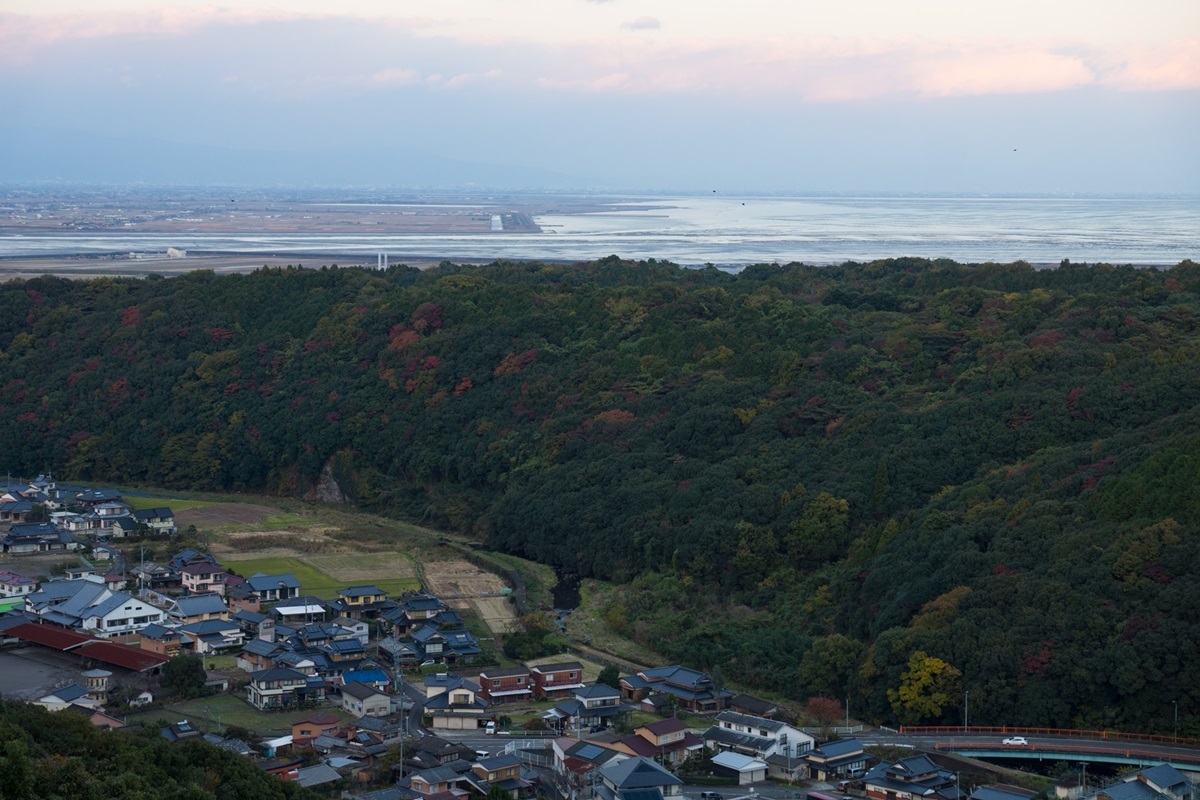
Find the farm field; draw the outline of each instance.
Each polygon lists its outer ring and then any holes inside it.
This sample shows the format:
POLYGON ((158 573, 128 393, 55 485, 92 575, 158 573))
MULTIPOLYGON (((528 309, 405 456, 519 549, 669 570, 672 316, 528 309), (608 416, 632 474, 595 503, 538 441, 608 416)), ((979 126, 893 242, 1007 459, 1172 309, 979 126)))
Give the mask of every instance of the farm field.
POLYGON ((168 507, 178 515, 181 511, 215 505, 214 501, 173 499, 125 494, 122 500, 135 510, 140 510, 153 508, 168 507))
POLYGON ((278 712, 265 712, 257 710, 238 695, 221 694, 177 703, 151 711, 129 715, 130 724, 141 724, 147 727, 163 726, 185 720, 204 732, 222 733, 229 725, 247 729, 263 737, 289 734, 293 723, 315 713, 333 714, 347 720, 351 719, 350 715, 332 705, 322 705, 312 708, 278 712))
MULTIPOLYGON (((503 591, 510 588, 504 578, 460 557, 457 548, 444 546, 448 535, 407 523, 329 506, 316 506, 282 498, 273 506, 274 498, 256 498, 259 502, 222 502, 219 498, 178 500, 164 496, 136 498, 143 507, 171 506, 181 530, 193 525, 200 533, 201 547, 213 553, 223 565, 239 575, 292 573, 301 584, 301 592, 331 600, 339 589, 358 584, 374 584, 394 597, 423 586, 458 609, 471 611, 493 636, 512 630, 517 618, 516 604, 503 591)), ((550 568, 510 556, 487 554, 499 569, 516 571, 524 578, 535 605, 547 602, 554 575, 550 568)))
POLYGON ((494 634, 503 634, 512 629, 516 620, 515 606, 509 597, 501 593, 507 586, 500 577, 484 570, 465 560, 452 559, 423 565, 427 589, 457 609, 472 608, 494 634))
POLYGON ((309 562, 310 556, 282 556, 244 560, 233 560, 223 561, 224 566, 245 577, 261 572, 268 574, 290 573, 301 583, 301 593, 328 599, 335 597, 338 590, 356 583, 372 583, 395 597, 407 590, 420 589, 420 582, 412 573, 411 562, 408 576, 399 576, 387 566, 395 562, 395 557, 407 561, 402 554, 360 554, 355 557, 360 563, 353 579, 340 579, 323 571, 309 562), (373 567, 372 562, 380 555, 385 556, 378 567, 373 567))

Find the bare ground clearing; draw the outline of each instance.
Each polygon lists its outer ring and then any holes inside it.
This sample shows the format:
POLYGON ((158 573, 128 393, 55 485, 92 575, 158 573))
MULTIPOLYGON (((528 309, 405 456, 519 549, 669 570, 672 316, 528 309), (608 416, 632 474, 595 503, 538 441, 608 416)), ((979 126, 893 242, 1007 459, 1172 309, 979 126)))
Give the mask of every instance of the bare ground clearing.
POLYGON ((190 508, 179 511, 176 515, 176 524, 182 529, 194 524, 198 529, 237 525, 258 525, 263 523, 268 516, 283 513, 279 508, 239 503, 223 503, 207 506, 190 508))
POLYGON ((459 609, 472 608, 494 633, 502 634, 512 630, 516 620, 515 608, 509 597, 499 593, 507 586, 499 576, 485 571, 465 560, 454 559, 445 561, 426 563, 424 569, 426 587, 434 594, 446 600, 451 606, 459 609))

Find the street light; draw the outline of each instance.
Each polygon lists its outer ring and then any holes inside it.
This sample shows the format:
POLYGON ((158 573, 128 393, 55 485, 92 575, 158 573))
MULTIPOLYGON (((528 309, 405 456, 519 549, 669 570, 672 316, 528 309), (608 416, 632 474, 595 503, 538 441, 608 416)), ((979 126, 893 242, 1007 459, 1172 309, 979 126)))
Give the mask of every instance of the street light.
POLYGON ((1178 705, 1177 701, 1173 701, 1174 711, 1174 740, 1177 744, 1178 738, 1178 705))
POLYGON ((964 732, 969 732, 969 690, 965 690, 964 705, 964 732))

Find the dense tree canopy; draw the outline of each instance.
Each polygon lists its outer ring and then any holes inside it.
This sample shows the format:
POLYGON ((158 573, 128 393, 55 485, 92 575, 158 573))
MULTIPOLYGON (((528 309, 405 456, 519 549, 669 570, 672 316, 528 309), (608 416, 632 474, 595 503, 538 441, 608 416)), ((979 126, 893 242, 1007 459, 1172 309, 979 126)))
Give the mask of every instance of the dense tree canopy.
POLYGON ((267 774, 246 758, 201 741, 172 745, 154 729, 111 731, 93 727, 84 716, 67 711, 54 714, 19 701, 1 700, 0 707, 0 796, 7 800, 240 800, 248 798, 267 800, 301 800, 318 797, 310 791, 267 774))
POLYGON ((1177 699, 1183 728, 1200 734, 1200 335, 1200 266, 1189 261, 1167 270, 1070 264, 1057 268, 900 259, 822 268, 758 265, 736 274, 609 258, 587 264, 442 265, 431 270, 264 269, 250 275, 75 282, 44 277, 0 285, 0 444, 14 472, 53 468, 73 479, 302 494, 328 469, 351 498, 364 506, 469 533, 492 546, 625 585, 605 617, 624 633, 677 658, 787 695, 849 697, 854 714, 890 721, 916 652, 962 674, 923 719, 960 722, 960 692, 970 690, 972 722, 1167 728, 1177 699))

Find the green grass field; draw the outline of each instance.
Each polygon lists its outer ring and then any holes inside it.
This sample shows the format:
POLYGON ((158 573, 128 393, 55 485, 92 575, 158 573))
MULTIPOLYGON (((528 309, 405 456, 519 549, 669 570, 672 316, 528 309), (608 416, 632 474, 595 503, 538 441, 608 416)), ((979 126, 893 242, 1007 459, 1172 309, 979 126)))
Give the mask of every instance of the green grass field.
POLYGON ((215 505, 213 501, 191 500, 185 500, 174 498, 137 496, 125 495, 122 500, 135 510, 139 510, 163 507, 169 507, 174 513, 185 509, 215 505))
POLYGON ((226 726, 236 726, 248 729, 262 736, 290 734, 292 723, 315 713, 333 714, 347 720, 351 719, 350 715, 331 705, 324 705, 314 708, 276 712, 265 712, 257 710, 239 696, 222 694, 183 702, 169 706, 163 711, 182 719, 187 719, 202 730, 223 731, 226 726))
POLYGON ((334 598, 338 590, 354 584, 367 584, 372 583, 392 595, 398 595, 406 590, 419 588, 419 581, 415 578, 394 578, 384 571, 378 578, 361 579, 351 582, 337 580, 296 557, 277 557, 238 561, 226 561, 223 566, 245 577, 261 572, 265 574, 277 574, 290 573, 301 583, 301 594, 313 595, 326 599, 334 598))

